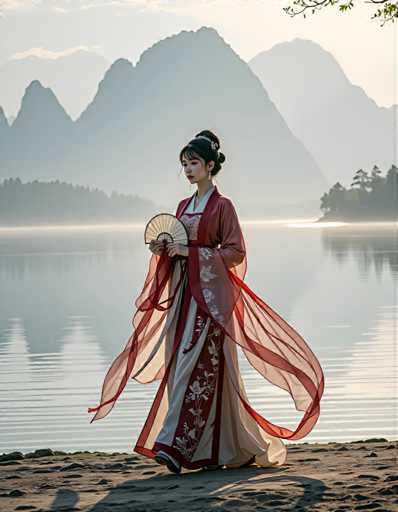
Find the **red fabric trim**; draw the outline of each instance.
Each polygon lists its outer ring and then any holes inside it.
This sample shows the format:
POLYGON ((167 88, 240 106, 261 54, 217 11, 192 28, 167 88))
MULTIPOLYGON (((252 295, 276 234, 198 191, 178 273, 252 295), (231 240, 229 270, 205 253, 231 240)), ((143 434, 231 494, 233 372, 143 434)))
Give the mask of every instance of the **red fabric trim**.
POLYGON ((211 464, 219 464, 219 453, 220 439, 221 427, 222 405, 222 400, 224 377, 225 364, 224 347, 225 337, 225 333, 222 329, 222 334, 221 347, 219 355, 219 373, 217 387, 217 400, 215 416, 215 420, 213 424, 213 439, 212 456, 212 460, 211 464))

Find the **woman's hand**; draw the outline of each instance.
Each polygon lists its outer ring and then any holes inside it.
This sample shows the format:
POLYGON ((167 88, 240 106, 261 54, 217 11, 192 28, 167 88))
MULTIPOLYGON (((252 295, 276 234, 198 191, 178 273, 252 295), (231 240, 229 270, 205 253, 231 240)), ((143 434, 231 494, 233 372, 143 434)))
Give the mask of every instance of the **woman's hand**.
POLYGON ((156 240, 151 240, 149 244, 149 248, 153 254, 160 255, 163 251, 165 247, 162 241, 156 240))
POLYGON ((168 255, 171 257, 177 255, 188 257, 189 251, 188 246, 175 242, 168 242, 167 247, 168 255))

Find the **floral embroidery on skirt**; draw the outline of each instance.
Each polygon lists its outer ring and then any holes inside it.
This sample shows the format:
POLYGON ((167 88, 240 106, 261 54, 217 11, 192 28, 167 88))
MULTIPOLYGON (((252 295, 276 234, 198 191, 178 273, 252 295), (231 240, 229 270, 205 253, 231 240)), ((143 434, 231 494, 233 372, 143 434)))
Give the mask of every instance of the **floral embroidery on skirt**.
POLYGON ((213 402, 219 374, 219 365, 220 351, 222 350, 223 334, 220 328, 213 323, 210 328, 201 353, 198 359, 195 369, 192 374, 185 393, 181 415, 176 430, 172 446, 180 452, 187 460, 191 460, 200 441, 213 402))

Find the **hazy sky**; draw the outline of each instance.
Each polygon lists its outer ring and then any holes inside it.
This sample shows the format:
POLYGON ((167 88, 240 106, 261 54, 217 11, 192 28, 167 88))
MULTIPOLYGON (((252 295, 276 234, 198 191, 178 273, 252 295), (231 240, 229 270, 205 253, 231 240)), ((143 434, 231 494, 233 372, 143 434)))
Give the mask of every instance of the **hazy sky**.
POLYGON ((143 51, 160 39, 184 30, 195 30, 204 25, 214 27, 231 47, 246 61, 261 51, 271 48, 274 44, 298 37, 312 39, 334 55, 352 82, 363 87, 367 94, 375 100, 378 105, 387 106, 397 102, 397 23, 381 27, 378 21, 370 19, 374 7, 360 0, 356 1, 357 6, 348 14, 339 13, 335 7, 310 15, 305 20, 301 16, 289 17, 281 8, 292 4, 294 0, 0 0, 0 65, 18 55, 31 53, 55 57, 69 52, 78 47, 91 49, 103 55, 111 61, 123 56, 135 63, 143 51))

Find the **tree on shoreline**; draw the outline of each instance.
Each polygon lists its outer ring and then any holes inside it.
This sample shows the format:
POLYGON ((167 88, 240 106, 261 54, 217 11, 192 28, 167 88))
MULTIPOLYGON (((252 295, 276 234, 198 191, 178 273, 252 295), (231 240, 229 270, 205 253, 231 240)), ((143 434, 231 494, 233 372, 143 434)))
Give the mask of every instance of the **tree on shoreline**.
POLYGON ((398 181, 398 168, 393 164, 383 178, 381 171, 377 165, 374 165, 370 174, 362 169, 356 170, 349 190, 338 182, 332 186, 329 192, 322 194, 320 208, 324 215, 320 220, 369 220, 373 219, 378 220, 396 220, 398 217, 398 205, 397 201, 398 181))
POLYGON ((103 191, 97 188, 91 189, 87 186, 75 185, 57 180, 48 182, 36 180, 24 183, 18 177, 5 179, 0 184, 0 225, 9 225, 53 223, 58 224, 89 222, 95 223, 115 221, 132 222, 145 219, 155 211, 157 205, 136 195, 125 194, 114 191, 109 196, 103 191))

